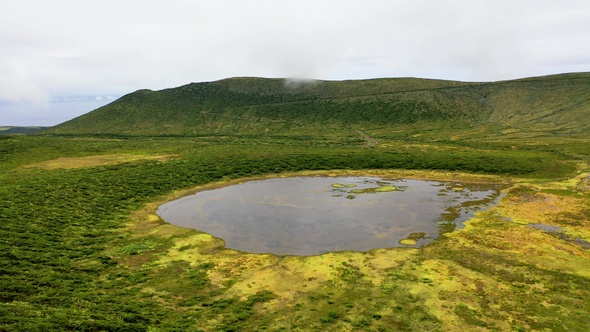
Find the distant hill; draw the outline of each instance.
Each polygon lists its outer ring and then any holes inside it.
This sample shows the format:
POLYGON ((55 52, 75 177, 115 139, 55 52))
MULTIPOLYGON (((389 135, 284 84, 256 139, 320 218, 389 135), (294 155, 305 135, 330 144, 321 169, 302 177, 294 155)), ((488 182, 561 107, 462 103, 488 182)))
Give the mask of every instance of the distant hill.
POLYGON ((590 132, 590 73, 574 73, 496 82, 481 82, 477 83, 411 78, 392 78, 338 81, 311 81, 241 77, 211 82, 195 83, 159 91, 141 90, 129 94, 103 107, 44 131, 48 134, 157 135, 212 135, 311 132, 359 128, 382 127, 394 128, 399 125, 430 125, 434 123, 451 128, 490 126, 528 130, 538 130, 562 134, 590 132))
POLYGON ((5 134, 29 134, 34 133, 48 128, 50 127, 32 126, 0 126, 0 135, 5 134))

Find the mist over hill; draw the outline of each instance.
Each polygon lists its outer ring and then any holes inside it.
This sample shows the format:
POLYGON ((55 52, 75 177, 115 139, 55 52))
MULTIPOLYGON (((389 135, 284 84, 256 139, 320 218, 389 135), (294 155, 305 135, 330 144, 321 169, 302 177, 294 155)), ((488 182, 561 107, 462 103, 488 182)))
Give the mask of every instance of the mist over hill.
POLYGON ((388 78, 364 80, 331 81, 257 78, 244 77, 231 78, 213 82, 193 83, 178 87, 156 91, 138 90, 96 110, 44 131, 47 134, 88 135, 125 135, 188 136, 241 134, 245 135, 311 133, 370 128, 393 128, 406 125, 457 128, 492 127, 501 130, 539 131, 559 135, 578 134, 590 131, 590 73, 574 73, 496 82, 465 82, 412 78, 388 78))

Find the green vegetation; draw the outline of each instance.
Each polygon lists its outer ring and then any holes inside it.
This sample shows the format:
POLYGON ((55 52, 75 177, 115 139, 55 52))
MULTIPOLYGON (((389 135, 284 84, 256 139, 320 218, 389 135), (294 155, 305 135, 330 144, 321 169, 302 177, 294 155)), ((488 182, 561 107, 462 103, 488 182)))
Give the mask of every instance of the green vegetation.
POLYGON ((358 186, 355 184, 345 184, 335 183, 331 185, 331 187, 339 189, 344 188, 352 188, 358 186))
POLYGON ((0 135, 7 134, 29 134, 49 128, 50 127, 32 126, 0 126, 0 135))
POLYGON ((353 189, 348 192, 356 194, 371 193, 385 192, 398 191, 402 191, 398 187, 390 185, 385 185, 383 186, 375 187, 360 189, 353 189))
MULTIPOLYGON (((494 83, 465 83, 414 79, 323 82, 287 87, 282 80, 236 79, 197 84, 157 92, 139 91, 99 110, 35 136, 0 135, 0 331, 314 331, 586 331, 590 329, 590 253, 586 245, 590 240, 589 133, 588 116, 588 73, 494 83), (320 173, 332 175, 373 174, 380 176, 502 183, 507 187, 498 206, 473 217, 462 230, 448 233, 426 247, 381 249, 365 253, 341 252, 305 257, 242 253, 224 248, 222 241, 202 232, 171 226, 153 214, 160 203, 209 185, 222 185, 248 178, 320 173), (548 232, 528 224, 556 225, 560 231, 548 232), (377 142, 369 147, 357 128, 377 142), (357 114, 359 109, 374 110, 374 114, 357 114)), ((423 234, 415 233, 407 240, 418 241, 423 234)))
MULTIPOLYGON (((132 135, 184 136, 223 135, 318 135, 335 131, 383 128, 388 129, 394 125, 405 125, 421 131, 427 131, 435 126, 447 128, 482 128, 490 133, 496 131, 512 132, 525 131, 532 133, 542 132, 556 135, 585 133, 590 129, 590 123, 586 111, 590 104, 590 73, 582 73, 491 83, 473 83, 407 78, 352 81, 316 81, 294 85, 282 79, 236 78, 213 82, 193 83, 180 87, 158 91, 142 90, 129 94, 110 104, 90 113, 45 131, 46 134, 87 134, 117 137, 132 135)), ((470 135, 481 137, 481 131, 470 135)))
POLYGON ((426 237, 427 234, 423 232, 416 232, 414 233, 410 233, 406 238, 399 241, 400 244, 409 245, 416 245, 417 241, 426 237))

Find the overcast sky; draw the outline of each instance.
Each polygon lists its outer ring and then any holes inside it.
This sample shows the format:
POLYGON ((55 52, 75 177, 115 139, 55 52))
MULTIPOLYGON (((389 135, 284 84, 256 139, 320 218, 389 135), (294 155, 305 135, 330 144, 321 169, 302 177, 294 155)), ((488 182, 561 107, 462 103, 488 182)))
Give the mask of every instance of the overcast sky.
POLYGON ((69 0, 0 0, 0 125, 54 125, 88 112, 125 94, 144 88, 157 90, 194 82, 209 81, 238 76, 287 77, 337 80, 348 79, 408 76, 469 81, 491 81, 567 72, 590 71, 590 1, 586 0, 431 0, 314 0, 168 0, 111 0, 91 1, 69 0))

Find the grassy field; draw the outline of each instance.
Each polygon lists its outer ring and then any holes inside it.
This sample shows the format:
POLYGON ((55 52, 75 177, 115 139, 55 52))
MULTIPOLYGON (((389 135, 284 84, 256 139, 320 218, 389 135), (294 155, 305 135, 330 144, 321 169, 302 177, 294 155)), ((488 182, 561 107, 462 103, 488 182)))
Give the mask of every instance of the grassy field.
POLYGON ((0 331, 310 331, 586 331, 590 329, 590 157, 590 138, 583 132, 560 136, 544 131, 499 128, 493 125, 451 129, 431 123, 363 127, 321 132, 293 131, 287 134, 218 135, 186 137, 0 136, 0 331), (498 205, 468 220, 465 229, 446 234, 425 248, 382 248, 367 252, 340 252, 304 257, 245 253, 225 248, 222 240, 198 231, 180 228, 161 221, 154 211, 160 203, 199 189, 230 184, 241 179, 296 175, 372 174, 387 177, 501 183, 507 186, 498 205), (543 229, 530 224, 560 227, 543 229))

